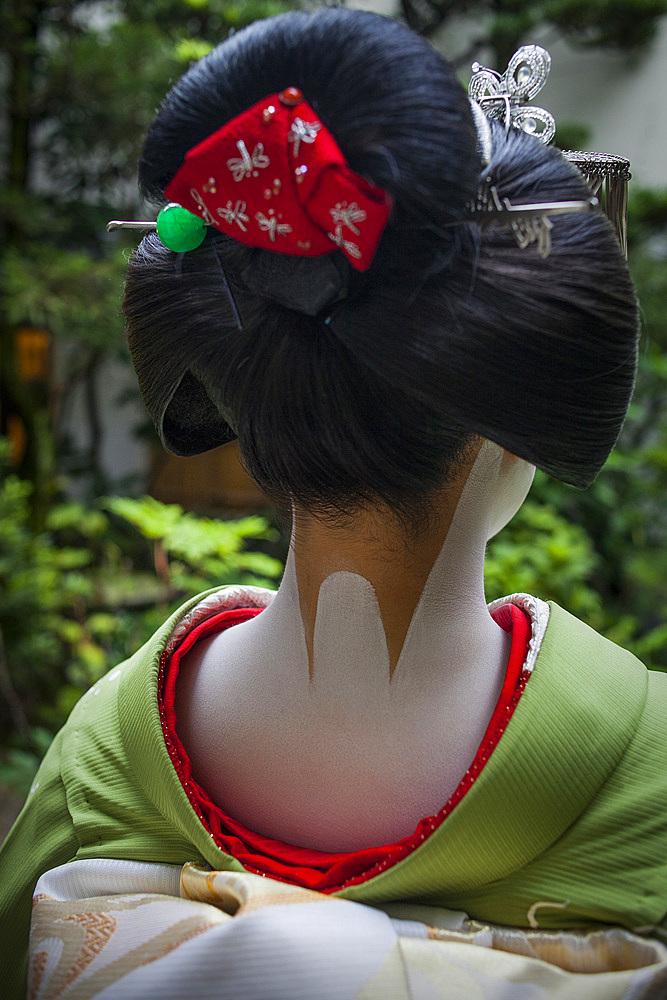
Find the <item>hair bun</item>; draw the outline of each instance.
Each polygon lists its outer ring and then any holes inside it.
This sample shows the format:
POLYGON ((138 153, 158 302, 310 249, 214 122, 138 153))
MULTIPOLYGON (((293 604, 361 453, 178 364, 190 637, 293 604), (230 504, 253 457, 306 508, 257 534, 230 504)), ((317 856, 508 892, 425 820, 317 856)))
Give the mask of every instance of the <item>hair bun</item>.
POLYGON ((589 194, 580 175, 557 153, 527 135, 484 122, 480 152, 469 101, 453 70, 426 41, 396 22, 363 11, 329 8, 313 12, 295 11, 249 25, 192 67, 167 97, 147 138, 141 170, 142 189, 160 199, 189 151, 267 95, 297 86, 338 144, 349 168, 393 198, 393 211, 368 271, 357 275, 338 251, 307 259, 244 246, 216 231, 180 262, 147 236, 130 265, 125 302, 129 339, 144 398, 168 446, 191 455, 223 443, 236 432, 247 469, 269 495, 318 508, 351 509, 356 502, 383 502, 408 509, 440 487, 467 434, 479 433, 568 483, 585 486, 602 466, 622 424, 632 389, 636 354, 637 308, 629 273, 607 221, 596 213, 554 219, 550 258, 517 247, 512 230, 495 224, 484 228, 466 222, 466 206, 478 191, 483 156, 499 197, 518 203, 584 199, 589 194), (330 324, 322 320, 333 303, 339 303, 330 324), (227 296, 220 265, 233 292, 227 296))

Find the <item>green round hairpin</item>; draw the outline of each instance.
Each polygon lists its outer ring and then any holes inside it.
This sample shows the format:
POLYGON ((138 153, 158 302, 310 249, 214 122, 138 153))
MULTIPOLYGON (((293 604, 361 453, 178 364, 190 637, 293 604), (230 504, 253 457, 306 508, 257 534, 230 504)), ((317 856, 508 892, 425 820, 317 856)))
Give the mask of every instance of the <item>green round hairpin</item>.
POLYGON ((200 246, 206 235, 206 224, 202 219, 176 203, 169 203, 159 212, 156 222, 142 221, 129 221, 111 220, 106 227, 108 232, 123 228, 130 229, 157 230, 157 235, 164 246, 171 251, 179 253, 193 250, 200 246))
POLYGON ((202 219, 176 203, 169 203, 159 213, 157 217, 157 234, 164 246, 175 252, 188 252, 200 246, 206 236, 206 225, 202 219))

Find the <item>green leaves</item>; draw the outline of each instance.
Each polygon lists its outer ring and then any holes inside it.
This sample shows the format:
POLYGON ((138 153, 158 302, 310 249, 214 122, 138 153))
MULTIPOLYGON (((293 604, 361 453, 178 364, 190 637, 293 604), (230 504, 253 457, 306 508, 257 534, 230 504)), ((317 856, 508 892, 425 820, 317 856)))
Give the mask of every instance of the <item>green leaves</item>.
POLYGON ((94 203, 119 201, 119 181, 132 186, 120 201, 134 200, 136 169, 145 133, 171 81, 186 68, 175 50, 174 40, 153 22, 129 23, 122 16, 102 30, 88 30, 69 38, 57 32, 44 58, 44 71, 35 82, 39 96, 40 117, 44 119, 35 153, 48 173, 48 187, 67 197, 85 197, 94 203))
POLYGON ((170 505, 161 503, 150 496, 145 496, 139 499, 133 499, 125 497, 110 497, 102 500, 101 504, 113 513, 125 519, 141 532, 145 538, 164 540, 177 526, 183 512, 182 508, 175 504, 170 505))
POLYGON ((7 444, 0 439, 0 614, 0 680, 12 697, 0 699, 0 733, 15 732, 3 761, 0 756, 0 779, 23 788, 37 764, 35 726, 56 731, 83 692, 113 665, 131 655, 172 611, 190 595, 226 582, 273 586, 282 573, 282 563, 257 548, 258 544, 276 541, 277 533, 263 517, 248 517, 229 522, 187 514, 178 505, 162 504, 149 496, 136 499, 112 497, 91 508, 75 501, 56 502, 49 508, 44 531, 34 532, 29 514, 32 486, 7 470, 7 444), (152 546, 152 566, 145 542, 152 546))
POLYGON ((503 0, 497 3, 486 0, 400 0, 404 16, 410 26, 426 34, 432 34, 448 21, 467 15, 479 24, 479 36, 474 43, 475 51, 491 44, 497 58, 490 64, 502 71, 513 52, 537 27, 554 26, 567 38, 581 45, 615 48, 625 51, 635 50, 649 43, 656 35, 660 19, 667 11, 667 0, 549 0, 503 0))
MULTIPOLYGON (((196 38, 183 38, 175 43, 175 52, 178 59, 185 63, 195 62, 207 55, 214 47, 212 43, 196 38)), ((193 0, 188 0, 188 2, 193 2, 193 0)))
POLYGON ((23 252, 13 247, 5 252, 4 263, 7 319, 12 326, 26 325, 46 329, 55 337, 64 340, 77 340, 98 348, 109 354, 124 354, 123 320, 120 316, 120 296, 122 288, 124 264, 122 258, 92 259, 88 253, 60 249, 56 252, 51 248, 36 243, 23 252))
POLYGON ((591 539, 581 526, 571 522, 551 504, 527 500, 510 524, 489 544, 485 566, 485 582, 489 599, 515 592, 524 592, 546 599, 552 599, 596 627, 602 625, 601 600, 590 581, 600 562, 600 557, 595 551, 591 539))
POLYGON ((663 0, 628 0, 622 3, 617 0, 587 0, 586 4, 578 0, 550 0, 543 4, 544 19, 560 28, 566 35, 587 46, 604 46, 628 51, 646 45, 656 34, 660 17, 667 13, 667 2, 663 0))
POLYGON ((154 549, 156 570, 165 583, 182 591, 195 591, 225 583, 250 583, 270 587, 282 574, 282 563, 261 552, 244 550, 248 541, 275 540, 276 533, 262 517, 249 517, 233 521, 221 521, 184 512, 180 506, 164 504, 147 495, 138 499, 119 497, 107 498, 101 502, 106 509, 129 522, 147 539, 155 543, 154 549))

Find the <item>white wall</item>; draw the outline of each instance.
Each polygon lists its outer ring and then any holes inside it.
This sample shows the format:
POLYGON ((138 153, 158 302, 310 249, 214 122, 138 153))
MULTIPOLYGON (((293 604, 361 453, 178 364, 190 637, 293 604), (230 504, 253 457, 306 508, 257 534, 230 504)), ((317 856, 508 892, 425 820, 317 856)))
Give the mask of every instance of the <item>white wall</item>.
POLYGON ((648 49, 637 57, 608 51, 575 49, 545 32, 535 39, 552 53, 552 69, 549 81, 536 100, 544 105, 559 121, 580 122, 592 128, 588 148, 598 151, 616 153, 629 158, 634 182, 644 186, 667 187, 667 17, 663 17, 659 35, 648 49))

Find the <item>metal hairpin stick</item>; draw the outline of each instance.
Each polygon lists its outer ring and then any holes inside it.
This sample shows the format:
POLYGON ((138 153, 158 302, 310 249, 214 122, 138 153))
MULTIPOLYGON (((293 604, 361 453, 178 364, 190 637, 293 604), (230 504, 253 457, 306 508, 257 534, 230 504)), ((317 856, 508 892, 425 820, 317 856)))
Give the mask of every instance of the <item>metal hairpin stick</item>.
POLYGON ((512 223, 517 217, 528 219, 537 217, 593 211, 600 205, 596 196, 586 200, 580 200, 512 205, 509 199, 500 199, 495 188, 491 187, 488 191, 495 202, 492 206, 481 205, 474 208, 475 221, 482 223, 485 212, 489 214, 488 222, 512 223))
POLYGON ((516 241, 520 248, 524 249, 531 244, 535 244, 538 252, 544 258, 548 257, 551 251, 551 230, 553 226, 549 216, 594 211, 600 204, 595 196, 585 200, 573 200, 557 202, 529 203, 515 206, 506 198, 501 199, 489 176, 479 190, 474 204, 470 206, 468 219, 477 223, 483 228, 495 224, 508 226, 513 231, 516 241))
POLYGON ((133 221, 111 220, 106 224, 106 231, 111 232, 120 229, 155 231, 157 228, 157 221, 133 221))
POLYGON ((218 251, 214 249, 214 254, 221 273, 223 284, 227 297, 229 303, 233 313, 237 327, 240 331, 244 331, 243 322, 230 286, 227 277, 222 260, 218 251))

